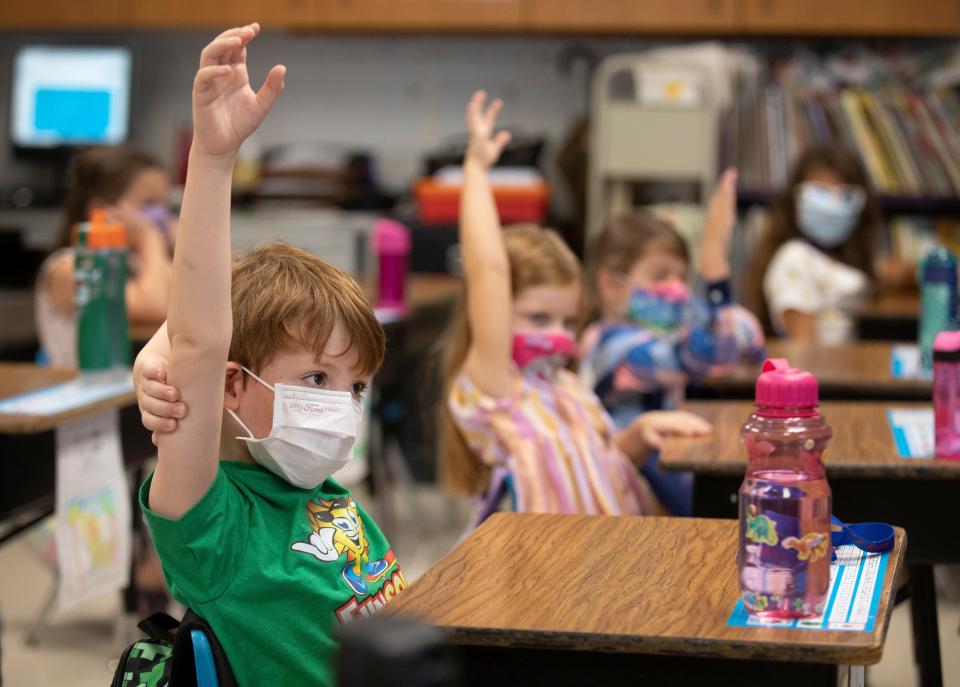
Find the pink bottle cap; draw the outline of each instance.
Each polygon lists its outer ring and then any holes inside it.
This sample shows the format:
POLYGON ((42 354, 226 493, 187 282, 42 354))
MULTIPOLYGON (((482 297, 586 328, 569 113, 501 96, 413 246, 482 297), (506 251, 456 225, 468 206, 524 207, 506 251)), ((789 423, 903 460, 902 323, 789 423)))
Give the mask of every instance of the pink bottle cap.
POLYGON ((814 375, 806 371, 790 367, 787 359, 767 359, 763 364, 761 373, 756 381, 755 400, 758 415, 777 417, 793 416, 808 417, 816 415, 815 409, 819 402, 818 391, 818 383, 814 375))
POLYGON ((960 352, 960 330, 954 331, 944 331, 937 334, 933 344, 933 350, 937 352, 951 353, 960 352))
POLYGON ((411 239, 409 229, 404 225, 389 219, 381 219, 374 222, 373 235, 374 248, 377 254, 395 254, 408 255, 411 249, 411 239))

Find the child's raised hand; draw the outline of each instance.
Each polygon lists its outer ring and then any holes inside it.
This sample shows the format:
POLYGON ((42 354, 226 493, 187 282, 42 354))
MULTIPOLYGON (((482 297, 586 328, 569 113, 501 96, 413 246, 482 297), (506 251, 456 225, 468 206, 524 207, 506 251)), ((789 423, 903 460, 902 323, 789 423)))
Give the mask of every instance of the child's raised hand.
POLYGON ((179 400, 179 391, 174 387, 166 384, 168 361, 165 356, 144 350, 137 358, 134 371, 134 385, 144 427, 153 433, 152 438, 154 445, 157 445, 157 433, 167 433, 175 431, 179 424, 179 420, 187 416, 187 406, 179 400))
POLYGON ((707 281, 716 281, 730 277, 729 256, 730 245, 736 222, 736 194, 737 170, 729 167, 722 175, 709 201, 701 243, 700 256, 700 273, 707 281))
POLYGON ((487 94, 482 90, 478 90, 473 95, 466 109, 466 117, 470 138, 465 161, 475 161, 487 169, 496 163, 503 149, 510 140, 511 136, 508 131, 500 131, 494 135, 494 128, 497 116, 503 105, 501 99, 496 99, 484 110, 487 94))
POLYGON ((635 420, 631 428, 636 430, 639 438, 648 450, 656 450, 661 448, 665 438, 672 435, 693 437, 706 435, 712 432, 712 426, 709 422, 694 414, 686 411, 650 411, 642 414, 635 420))
POLYGON ((246 63, 246 46, 260 31, 259 25, 254 23, 246 26, 227 30, 205 47, 201 53, 200 64, 194 83, 193 94, 194 151, 215 158, 224 158, 231 164, 242 142, 257 129, 268 113, 284 86, 285 67, 278 65, 271 69, 259 91, 255 92, 251 88, 246 63))

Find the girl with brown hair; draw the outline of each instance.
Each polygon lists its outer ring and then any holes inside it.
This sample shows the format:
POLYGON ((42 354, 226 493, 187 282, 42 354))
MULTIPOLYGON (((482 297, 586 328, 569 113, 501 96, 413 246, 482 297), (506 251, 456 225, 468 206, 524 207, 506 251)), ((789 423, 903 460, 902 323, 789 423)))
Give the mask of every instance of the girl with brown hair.
POLYGON ((747 287, 748 300, 765 322, 767 329, 789 338, 828 344, 848 341, 855 335, 853 313, 866 298, 875 279, 875 252, 881 221, 878 203, 858 160, 850 151, 838 146, 810 148, 796 163, 787 187, 773 205, 768 232, 756 251, 747 287))
POLYGON ((574 335, 581 307, 581 272, 577 259, 554 232, 531 226, 501 230, 487 174, 510 137, 505 131, 494 135, 494 122, 502 104, 498 99, 485 109, 485 92, 476 92, 466 110, 471 139, 464 163, 464 181, 460 210, 460 235, 465 277, 465 303, 452 325, 443 367, 445 404, 441 410, 441 466, 445 485, 457 491, 488 496, 478 520, 497 507, 502 491, 510 491, 517 511, 601 514, 638 514, 657 507, 635 466, 667 433, 700 434, 710 430, 706 421, 687 413, 648 413, 618 432, 595 395, 566 367, 575 352, 574 335))

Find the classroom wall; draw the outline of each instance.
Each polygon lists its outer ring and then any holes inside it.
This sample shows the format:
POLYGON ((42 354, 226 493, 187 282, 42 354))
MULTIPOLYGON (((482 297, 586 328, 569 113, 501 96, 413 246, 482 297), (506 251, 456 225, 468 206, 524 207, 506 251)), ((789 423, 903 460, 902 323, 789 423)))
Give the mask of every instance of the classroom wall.
MULTIPOLYGON (((258 83, 271 65, 280 62, 288 66, 287 91, 256 137, 260 146, 293 141, 332 141, 366 146, 376 151, 381 179, 389 188, 403 190, 420 171, 421 155, 443 139, 463 132, 463 108, 472 90, 480 86, 508 100, 502 123, 533 133, 546 134, 554 151, 576 116, 585 112, 586 72, 578 66, 570 76, 561 74, 557 63, 562 51, 576 42, 564 38, 484 37, 397 37, 296 35, 266 31, 257 41, 250 54, 251 75, 258 83)), ((190 121, 190 88, 200 49, 213 32, 164 32, 132 34, 0 34, 0 98, 8 102, 11 57, 17 45, 40 42, 119 43, 134 46, 137 77, 133 115, 133 142, 170 161, 178 128, 190 121)), ((0 144, 0 185, 22 181, 27 164, 12 160, 8 144, 0 144)), ((643 48, 651 42, 637 40, 576 41, 600 55, 643 48)), ((8 128, 9 103, 1 112, 4 139, 8 128)))

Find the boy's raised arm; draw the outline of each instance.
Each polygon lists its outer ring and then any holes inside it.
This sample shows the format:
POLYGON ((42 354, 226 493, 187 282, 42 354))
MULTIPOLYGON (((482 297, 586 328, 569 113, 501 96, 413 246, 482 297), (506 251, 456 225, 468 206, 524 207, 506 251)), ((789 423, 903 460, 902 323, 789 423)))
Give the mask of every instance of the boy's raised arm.
POLYGON ((225 370, 232 332, 231 295, 230 200, 233 163, 241 143, 261 124, 283 87, 284 67, 274 66, 258 93, 251 89, 246 67, 246 45, 260 32, 257 23, 224 32, 203 49, 193 89, 193 116, 194 134, 180 218, 180 226, 171 282, 167 328, 171 345, 169 379, 190 411, 176 432, 159 436, 159 462, 150 488, 149 507, 164 517, 179 518, 198 502, 216 477, 223 409, 225 370))
POLYGON ((510 138, 507 132, 493 133, 496 117, 503 104, 497 99, 484 111, 486 94, 479 90, 473 96, 467 108, 466 116, 470 134, 470 142, 464 161, 464 174, 459 223, 461 248, 466 286, 467 314, 471 335, 471 344, 465 362, 465 371, 473 383, 485 393, 495 397, 507 396, 511 389, 511 298, 510 267, 488 173, 510 138))

